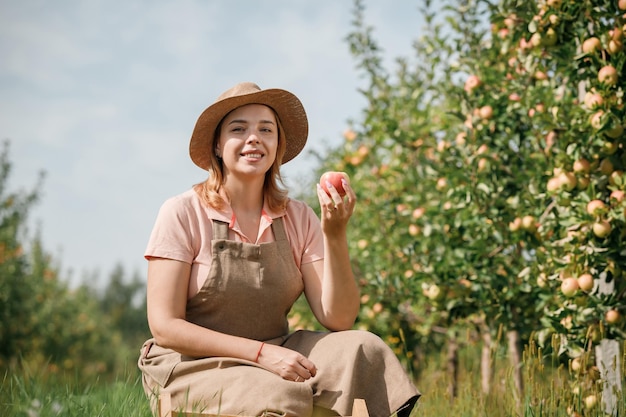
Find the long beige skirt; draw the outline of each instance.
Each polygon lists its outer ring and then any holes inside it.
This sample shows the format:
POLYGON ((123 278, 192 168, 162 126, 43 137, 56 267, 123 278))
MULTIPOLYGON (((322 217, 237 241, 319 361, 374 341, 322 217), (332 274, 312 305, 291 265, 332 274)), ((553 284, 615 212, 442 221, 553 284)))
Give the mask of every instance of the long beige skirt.
POLYGON ((309 358, 318 368, 316 376, 304 382, 287 381, 253 362, 229 358, 215 357, 198 359, 187 357, 154 344, 153 340, 146 342, 139 362, 145 391, 154 401, 160 390, 171 392, 174 407, 181 410, 220 414, 258 416, 270 414, 304 417, 314 415, 350 415, 354 398, 365 399, 371 417, 387 417, 399 409, 412 406, 420 395, 392 350, 378 336, 366 331, 351 330, 339 332, 322 332, 298 331, 279 340, 266 341, 298 351, 309 358))

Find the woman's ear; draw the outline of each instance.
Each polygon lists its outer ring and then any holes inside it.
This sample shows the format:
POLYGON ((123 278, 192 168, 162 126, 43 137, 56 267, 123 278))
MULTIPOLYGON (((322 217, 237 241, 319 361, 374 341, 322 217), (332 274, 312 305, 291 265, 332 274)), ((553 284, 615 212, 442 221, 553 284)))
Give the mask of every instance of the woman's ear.
POLYGON ((221 151, 218 145, 217 147, 216 145, 215 150, 215 154, 217 158, 221 158, 222 156, 221 151))

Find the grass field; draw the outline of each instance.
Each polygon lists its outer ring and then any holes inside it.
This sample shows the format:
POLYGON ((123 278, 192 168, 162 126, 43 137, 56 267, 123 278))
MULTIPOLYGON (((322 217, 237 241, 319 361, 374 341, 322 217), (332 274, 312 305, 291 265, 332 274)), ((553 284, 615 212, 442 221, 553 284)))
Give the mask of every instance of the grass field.
MULTIPOLYGON (((583 400, 590 394, 589 387, 578 393, 573 389, 566 367, 545 365, 545 361, 527 355, 524 370, 525 395, 518 404, 515 399, 511 376, 511 370, 503 357, 496 357, 493 387, 490 395, 481 395, 479 366, 475 350, 464 350, 461 355, 457 398, 452 401, 447 392, 449 381, 443 362, 444 356, 429 358, 416 384, 423 394, 420 404, 412 416, 455 416, 462 417, 507 416, 542 417, 605 416, 599 406, 587 409, 583 400), (572 414, 573 408, 580 414, 572 414)), ((129 365, 129 370, 109 380, 84 381, 82 375, 62 376, 47 374, 39 369, 20 368, 18 372, 6 373, 2 376, 0 394, 0 417, 51 417, 55 416, 90 417, 147 417, 151 416, 148 402, 142 390, 138 371, 129 365)), ((626 404, 622 397, 617 416, 626 416, 626 404)))

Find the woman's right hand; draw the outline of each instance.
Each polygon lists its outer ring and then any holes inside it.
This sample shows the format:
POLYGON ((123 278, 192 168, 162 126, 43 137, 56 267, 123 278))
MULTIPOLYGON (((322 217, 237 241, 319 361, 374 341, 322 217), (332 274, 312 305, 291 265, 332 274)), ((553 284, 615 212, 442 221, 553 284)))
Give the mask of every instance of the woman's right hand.
POLYGON ((257 362, 265 368, 287 380, 298 382, 303 382, 316 375, 317 370, 315 364, 306 357, 300 353, 284 347, 270 344, 264 344, 260 352, 257 362))

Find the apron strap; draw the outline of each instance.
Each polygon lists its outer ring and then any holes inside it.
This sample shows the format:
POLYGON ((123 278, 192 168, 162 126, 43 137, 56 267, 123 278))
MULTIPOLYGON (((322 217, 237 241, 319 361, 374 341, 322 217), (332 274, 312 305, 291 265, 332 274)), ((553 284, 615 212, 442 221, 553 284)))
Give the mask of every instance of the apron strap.
POLYGON ((215 220, 215 219, 212 221, 213 225, 213 235, 214 233, 213 239, 226 240, 228 240, 228 233, 229 227, 228 223, 221 221, 215 220))
POLYGON ((272 226, 271 226, 274 233, 275 239, 277 241, 287 241, 287 235, 284 226, 283 219, 284 218, 280 217, 279 218, 273 219, 272 226))

